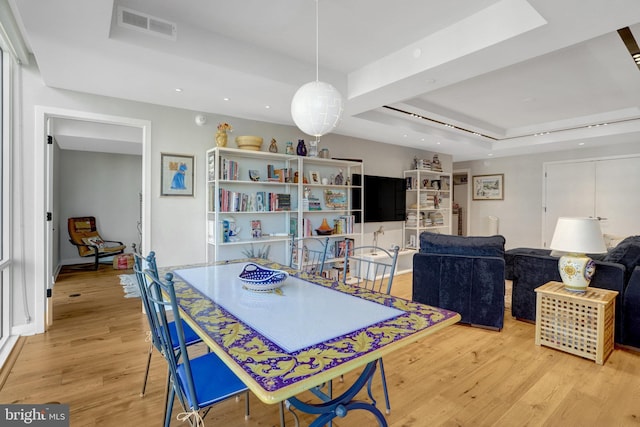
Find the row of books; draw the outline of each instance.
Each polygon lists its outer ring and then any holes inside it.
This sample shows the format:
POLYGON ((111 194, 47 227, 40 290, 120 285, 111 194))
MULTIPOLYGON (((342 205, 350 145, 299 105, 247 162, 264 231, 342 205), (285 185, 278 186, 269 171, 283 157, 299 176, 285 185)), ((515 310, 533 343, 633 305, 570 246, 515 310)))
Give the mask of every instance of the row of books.
POLYGON ((271 182, 293 182, 293 168, 280 168, 276 169, 273 165, 269 164, 267 166, 267 180, 271 182))
POLYGON ((220 189, 219 192, 219 210, 222 212, 254 212, 277 211, 287 211, 291 210, 291 194, 263 192, 258 192, 251 194, 220 189))
POLYGON ((337 218, 333 220, 334 226, 334 234, 350 234, 354 232, 355 215, 345 215, 337 218))
POLYGON ((220 170, 222 175, 220 178, 224 180, 238 180, 238 175, 239 171, 238 162, 224 158, 221 158, 221 166, 220 170))

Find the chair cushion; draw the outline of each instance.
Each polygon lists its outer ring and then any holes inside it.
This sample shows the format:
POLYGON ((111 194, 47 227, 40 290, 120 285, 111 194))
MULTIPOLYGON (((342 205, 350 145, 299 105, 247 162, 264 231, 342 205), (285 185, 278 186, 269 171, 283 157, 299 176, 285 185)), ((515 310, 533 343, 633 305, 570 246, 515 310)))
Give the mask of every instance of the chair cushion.
POLYGON ((504 237, 500 235, 490 236, 460 236, 448 235, 426 232, 420 233, 420 252, 425 253, 446 254, 455 255, 504 257, 504 251, 505 241, 504 237))
POLYGON ((238 394, 248 389, 229 368, 222 361, 215 353, 208 353, 204 355, 190 360, 190 364, 194 386, 196 393, 196 397, 190 395, 187 391, 188 380, 186 370, 182 363, 177 366, 177 373, 181 389, 186 396, 189 408, 193 408, 195 403, 194 400, 197 399, 197 406, 202 408, 238 394))
MULTIPOLYGON (((191 327, 187 323, 182 320, 182 325, 185 341, 185 345, 189 346, 196 343, 201 342, 201 339, 191 327)), ((174 349, 179 349, 179 343, 176 328, 175 322, 171 322, 168 324, 170 337, 174 349)))

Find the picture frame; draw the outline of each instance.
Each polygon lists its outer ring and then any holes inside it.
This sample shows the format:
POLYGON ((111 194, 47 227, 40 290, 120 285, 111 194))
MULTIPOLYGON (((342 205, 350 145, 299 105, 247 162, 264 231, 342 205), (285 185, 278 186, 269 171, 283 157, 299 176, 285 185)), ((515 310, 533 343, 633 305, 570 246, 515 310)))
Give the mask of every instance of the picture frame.
POLYGON ((194 197, 195 161, 195 155, 161 153, 161 196, 194 197))
POLYGON ((347 196, 345 190, 324 190, 324 196, 325 208, 330 209, 339 210, 346 209, 347 205, 347 196))
POLYGON ((320 173, 317 171, 310 171, 309 174, 309 183, 312 184, 320 184, 321 182, 320 173))
POLYGON ((472 177, 473 187, 473 200, 504 200, 504 174, 494 174, 492 175, 476 175, 472 177))

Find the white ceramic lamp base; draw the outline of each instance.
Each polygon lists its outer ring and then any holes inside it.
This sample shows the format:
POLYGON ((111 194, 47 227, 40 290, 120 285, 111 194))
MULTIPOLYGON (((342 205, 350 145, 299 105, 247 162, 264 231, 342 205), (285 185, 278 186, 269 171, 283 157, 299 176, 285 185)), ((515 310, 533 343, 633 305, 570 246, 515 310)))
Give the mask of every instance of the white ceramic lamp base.
POLYGON ((595 272, 595 264, 592 259, 583 254, 570 253, 561 257, 558 264, 561 277, 566 289, 575 292, 585 292, 590 283, 592 277, 595 272))

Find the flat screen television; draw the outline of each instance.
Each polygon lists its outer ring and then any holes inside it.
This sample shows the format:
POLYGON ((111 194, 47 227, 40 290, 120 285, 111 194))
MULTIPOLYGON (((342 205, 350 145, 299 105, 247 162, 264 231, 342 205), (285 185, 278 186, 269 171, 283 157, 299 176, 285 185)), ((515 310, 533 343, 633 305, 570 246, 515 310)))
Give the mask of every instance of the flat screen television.
MULTIPOLYGON (((406 199, 405 194, 406 182, 404 178, 398 178, 368 175, 364 175, 364 222, 381 222, 404 221, 406 216, 406 199)), ((360 189, 353 189, 353 205, 354 209, 360 209, 360 189)), ((361 185, 361 175, 353 174, 353 185, 361 185)), ((356 215, 355 222, 362 222, 360 215, 356 215)))

